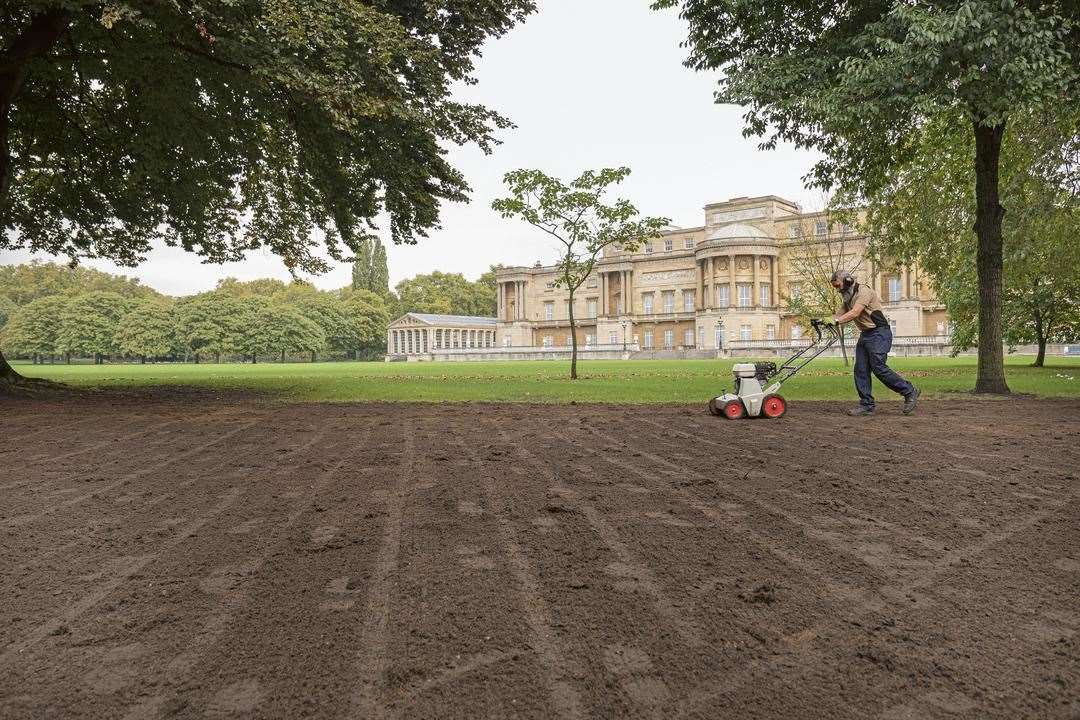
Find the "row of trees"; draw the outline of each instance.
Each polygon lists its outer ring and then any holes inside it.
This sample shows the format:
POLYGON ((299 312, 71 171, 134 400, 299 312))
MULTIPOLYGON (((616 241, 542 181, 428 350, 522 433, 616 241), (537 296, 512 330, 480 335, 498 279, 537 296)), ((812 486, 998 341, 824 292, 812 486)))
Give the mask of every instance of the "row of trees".
POLYGON ((111 291, 96 291, 75 295, 49 295, 34 300, 14 311, 3 331, 2 341, 5 351, 38 361, 59 356, 93 357, 97 363, 112 355, 140 359, 190 357, 196 362, 205 357, 239 356, 254 362, 261 356, 307 353, 314 362, 319 353, 332 352, 355 357, 381 352, 388 317, 384 301, 369 291, 319 292, 309 288, 271 295, 254 292, 239 295, 232 286, 178 300, 159 297, 130 298, 111 291))
POLYGON ((170 298, 133 279, 82 267, 71 268, 40 262, 0 267, 0 346, 6 352, 36 360, 59 357, 132 357, 137 359, 187 357, 197 362, 206 357, 241 356, 252 361, 261 356, 309 353, 314 358, 327 353, 356 357, 374 357, 384 352, 387 322, 408 311, 492 316, 496 310, 495 267, 473 283, 460 274, 434 272, 401 281, 394 292, 388 290, 385 249, 377 242, 354 263, 352 286, 324 293, 305 283, 266 279, 242 281, 230 277, 220 281, 214 291, 178 299, 170 298))

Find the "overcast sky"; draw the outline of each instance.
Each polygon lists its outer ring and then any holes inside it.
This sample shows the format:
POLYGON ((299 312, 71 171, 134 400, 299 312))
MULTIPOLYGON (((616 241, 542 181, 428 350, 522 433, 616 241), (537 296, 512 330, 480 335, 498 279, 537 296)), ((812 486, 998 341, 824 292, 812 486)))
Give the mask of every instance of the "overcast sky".
MULTIPOLYGON (((390 282, 430 271, 461 272, 472 280, 493 264, 529 264, 554 260, 554 246, 540 233, 519 222, 498 218, 489 204, 503 193, 502 175, 509 170, 528 166, 569 179, 584 169, 628 165, 634 173, 618 190, 645 214, 670 217, 675 225, 689 227, 703 224, 703 205, 737 196, 776 194, 811 207, 819 200, 816 192, 804 190, 802 181, 815 156, 786 146, 769 152, 757 151, 756 140, 742 138, 741 108, 712 103, 717 76, 694 72, 684 67, 686 27, 674 12, 649 11, 649 0, 539 0, 540 11, 503 38, 489 43, 477 65, 478 86, 464 88, 459 97, 493 107, 518 125, 500 135, 503 142, 489 157, 472 147, 455 148, 450 159, 464 173, 473 190, 470 203, 443 206, 442 227, 415 246, 388 246, 390 282)), ((163 246, 137 269, 119 269, 107 262, 87 261, 90 266, 135 276, 164 293, 180 295, 211 289, 220 278, 289 277, 281 262, 267 252, 253 251, 245 262, 219 266, 200 264, 195 256, 163 246)), ((338 288, 349 282, 348 266, 337 266, 331 273, 310 279, 322 289, 338 288)), ((26 253, 0 252, 0 264, 26 261, 26 253)))

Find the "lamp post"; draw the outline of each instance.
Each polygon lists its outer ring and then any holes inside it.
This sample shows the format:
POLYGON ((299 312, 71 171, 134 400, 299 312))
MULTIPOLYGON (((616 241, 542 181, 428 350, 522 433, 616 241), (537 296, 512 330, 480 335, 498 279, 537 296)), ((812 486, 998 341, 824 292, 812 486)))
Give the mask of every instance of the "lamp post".
POLYGON ((626 320, 621 322, 622 331, 622 335, 623 353, 627 352, 626 351, 626 334, 627 324, 626 320))

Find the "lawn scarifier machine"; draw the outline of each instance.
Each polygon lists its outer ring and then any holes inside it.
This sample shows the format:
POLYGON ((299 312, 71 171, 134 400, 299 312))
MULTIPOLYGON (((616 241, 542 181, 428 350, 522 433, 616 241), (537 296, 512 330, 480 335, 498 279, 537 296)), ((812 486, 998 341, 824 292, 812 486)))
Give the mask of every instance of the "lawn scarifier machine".
POLYGON ((777 393, 783 384, 808 364, 840 340, 839 329, 835 323, 815 319, 811 321, 815 336, 813 342, 790 357, 778 367, 775 362, 738 363, 733 366, 735 386, 734 393, 726 393, 709 401, 708 407, 711 414, 732 419, 764 416, 770 418, 780 418, 786 411, 786 401, 777 393))

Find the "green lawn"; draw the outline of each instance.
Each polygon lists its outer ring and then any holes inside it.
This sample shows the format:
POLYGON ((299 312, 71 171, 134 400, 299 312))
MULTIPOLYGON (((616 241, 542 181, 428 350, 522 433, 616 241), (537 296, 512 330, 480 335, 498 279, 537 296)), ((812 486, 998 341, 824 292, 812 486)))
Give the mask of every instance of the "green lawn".
MULTIPOLYGON (((568 380, 568 362, 373 363, 142 365, 18 365, 24 375, 46 378, 80 386, 100 388, 143 388, 161 385, 256 391, 288 400, 343 401, 474 401, 675 403, 701 403, 730 387, 732 360, 686 361, 584 361, 579 364, 579 381, 568 380)), ((1080 397, 1080 358, 1049 358, 1047 368, 1031 368, 1031 356, 1008 356, 1008 382, 1014 392, 1063 397, 1080 397)), ((943 358, 895 358, 890 364, 932 396, 968 391, 974 386, 975 357, 943 358)), ((792 399, 856 399, 849 371, 838 358, 818 360, 784 386, 783 395, 792 399)), ((898 398, 878 384, 882 401, 898 398)))

